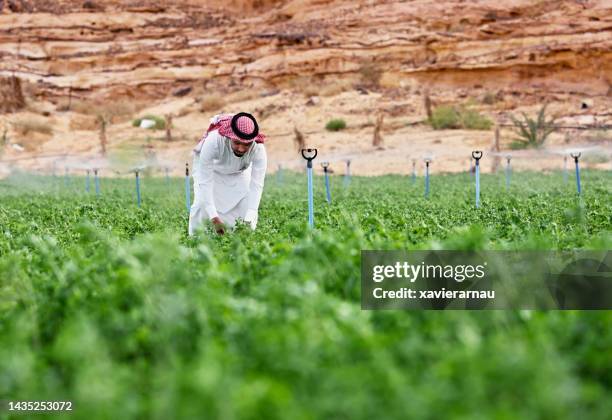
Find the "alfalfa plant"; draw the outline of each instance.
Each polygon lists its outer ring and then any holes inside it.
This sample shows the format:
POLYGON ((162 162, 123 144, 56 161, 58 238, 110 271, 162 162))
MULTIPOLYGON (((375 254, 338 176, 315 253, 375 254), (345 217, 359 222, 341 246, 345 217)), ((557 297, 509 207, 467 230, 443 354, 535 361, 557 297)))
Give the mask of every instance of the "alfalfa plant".
POLYGON ((528 116, 523 112, 521 113, 523 117, 522 121, 512 116, 511 117, 515 131, 518 136, 510 145, 512 149, 533 148, 537 148, 541 147, 549 136, 556 130, 555 120, 554 116, 547 120, 546 115, 546 110, 547 104, 543 105, 535 119, 528 116))

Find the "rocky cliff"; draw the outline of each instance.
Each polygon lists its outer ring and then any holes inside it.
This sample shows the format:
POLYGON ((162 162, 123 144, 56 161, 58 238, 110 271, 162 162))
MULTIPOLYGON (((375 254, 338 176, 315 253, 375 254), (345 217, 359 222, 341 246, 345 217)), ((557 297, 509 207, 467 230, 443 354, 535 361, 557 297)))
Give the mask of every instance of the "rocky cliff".
POLYGON ((606 0, 578 1, 491 0, 471 1, 361 1, 324 0, 207 2, 185 1, 64 1, 57 2, 13 0, 0 2, 3 12, 0 16, 0 75, 15 75, 37 86, 37 94, 44 97, 68 94, 70 88, 77 95, 112 97, 117 95, 163 97, 182 87, 199 84, 222 90, 281 87, 295 79, 306 84, 311 79, 368 77, 368 71, 378 72, 384 85, 417 88, 421 86, 457 88, 487 87, 493 89, 536 90, 542 93, 577 92, 586 95, 611 95, 612 87, 612 2, 606 0))

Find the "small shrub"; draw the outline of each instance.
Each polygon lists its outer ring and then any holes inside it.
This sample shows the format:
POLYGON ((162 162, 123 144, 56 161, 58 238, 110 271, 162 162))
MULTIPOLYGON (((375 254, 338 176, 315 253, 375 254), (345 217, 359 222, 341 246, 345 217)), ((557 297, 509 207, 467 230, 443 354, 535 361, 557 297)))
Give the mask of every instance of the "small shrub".
POLYGON ((43 119, 31 118, 23 118, 12 123, 15 130, 20 136, 25 136, 33 132, 49 135, 53 133, 52 127, 43 119))
POLYGON ((464 109, 460 114, 461 125, 463 129, 480 130, 488 130, 492 128, 493 123, 490 119, 483 115, 472 109, 464 109))
POLYGON ((68 111, 69 110, 81 114, 104 118, 112 123, 116 123, 129 120, 135 114, 146 106, 145 102, 126 100, 118 100, 106 103, 107 102, 93 101, 86 101, 78 99, 73 99, 69 109, 68 108, 67 101, 61 106, 63 111, 68 111))
POLYGON ((202 97, 200 101, 200 109, 202 112, 215 111, 220 110, 225 104, 225 100, 221 95, 217 94, 210 94, 202 97))
POLYGON ((155 124, 152 128, 152 129, 157 130, 161 130, 166 128, 166 126, 165 119, 161 117, 153 115, 145 115, 144 117, 136 119, 132 121, 132 125, 135 127, 139 127, 143 119, 152 120, 156 123, 155 124))
POLYGON ((492 105, 496 103, 497 102, 497 98, 495 94, 491 92, 486 92, 483 97, 482 99, 482 103, 488 105, 492 105))
POLYGON ((460 129, 458 128, 473 130, 488 130, 492 127, 493 123, 490 119, 475 110, 461 106, 458 107, 446 105, 435 108, 429 121, 431 125, 434 129, 460 129))
POLYGON ((458 112, 456 108, 452 106, 440 106, 435 108, 432 114, 430 121, 431 126, 436 130, 443 129, 453 129, 460 128, 460 117, 458 112))
POLYGON ((339 131, 345 128, 346 128, 346 122, 342 119, 333 119, 329 121, 328 121, 325 127, 328 131, 339 131))
POLYGON ((531 147, 541 147, 544 143, 550 134, 552 134, 556 129, 554 118, 546 119, 546 105, 544 105, 539 112, 537 117, 534 119, 529 117, 524 113, 522 113, 523 119, 522 121, 512 116, 511 116, 515 129, 515 131, 518 136, 511 144, 511 148, 516 149, 531 147))

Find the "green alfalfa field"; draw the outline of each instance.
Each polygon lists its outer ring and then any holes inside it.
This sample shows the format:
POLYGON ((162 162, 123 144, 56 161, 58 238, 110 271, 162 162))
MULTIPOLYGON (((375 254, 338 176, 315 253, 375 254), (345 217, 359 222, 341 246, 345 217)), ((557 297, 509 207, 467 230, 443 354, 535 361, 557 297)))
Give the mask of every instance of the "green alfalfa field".
MULTIPOLYGON (((583 196, 578 198, 573 178, 564 184, 562 173, 515 173, 508 191, 502 174, 482 176, 482 207, 474 208, 474 181, 470 174, 432 175, 430 199, 423 198, 423 179, 401 176, 353 177, 347 189, 341 177, 332 177, 332 205, 326 204, 323 178, 315 177, 315 230, 307 228, 306 175, 285 172, 281 185, 273 175, 267 179, 256 232, 243 225, 224 237, 205 234, 189 239, 183 179, 142 177, 142 208, 136 206, 134 179, 101 179, 101 197, 85 192, 85 177, 39 177, 22 174, 0 181, 0 401, 74 401, 70 418, 344 419, 373 418, 509 418, 604 419, 612 412, 612 312, 601 311, 362 311, 360 307, 360 250, 365 249, 611 249, 612 239, 612 173, 588 170, 583 173, 583 196)), ((3 410, 0 415, 20 417, 3 410)))

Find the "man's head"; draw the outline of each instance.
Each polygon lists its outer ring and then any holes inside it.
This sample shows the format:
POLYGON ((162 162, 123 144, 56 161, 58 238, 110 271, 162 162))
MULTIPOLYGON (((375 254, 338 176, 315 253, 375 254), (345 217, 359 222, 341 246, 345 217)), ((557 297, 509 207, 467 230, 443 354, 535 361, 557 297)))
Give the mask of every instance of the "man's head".
POLYGON ((240 157, 249 151, 254 143, 264 144, 265 136, 259 130, 257 122, 251 114, 241 112, 234 115, 230 114, 218 115, 211 119, 211 123, 205 135, 214 130, 218 130, 219 134, 229 139, 233 152, 236 156, 240 157))
POLYGON ((254 142, 245 142, 238 140, 234 139, 230 139, 232 151, 237 157, 240 157, 247 153, 251 147, 253 143, 254 142))

